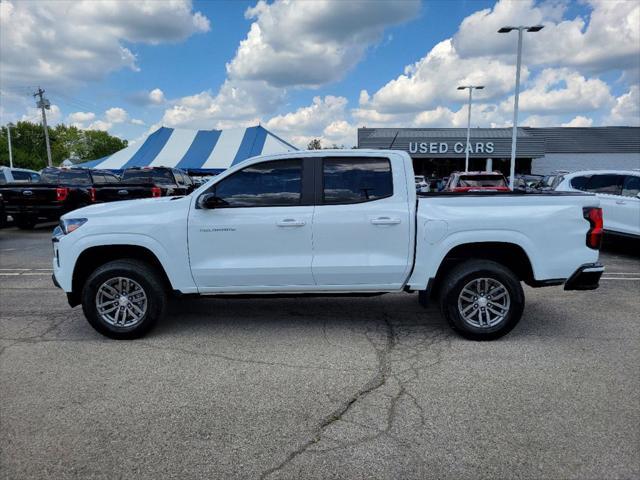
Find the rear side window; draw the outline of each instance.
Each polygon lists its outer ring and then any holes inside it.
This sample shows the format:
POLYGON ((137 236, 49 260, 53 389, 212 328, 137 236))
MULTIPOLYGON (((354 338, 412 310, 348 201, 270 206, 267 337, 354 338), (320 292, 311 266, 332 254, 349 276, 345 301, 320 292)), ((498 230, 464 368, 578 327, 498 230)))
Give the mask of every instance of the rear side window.
POLYGON ((574 178, 570 180, 571 187, 580 190, 586 190, 586 186, 588 181, 590 177, 584 176, 579 176, 574 178))
POLYGON ((214 186, 216 196, 225 202, 226 206, 233 207, 291 206, 300 204, 302 183, 302 161, 297 159, 264 162, 249 166, 234 174, 222 180, 214 186))
POLYGON ((106 183, 105 179, 103 174, 99 173, 92 173, 93 181, 96 184, 102 184, 106 183))
POLYGON ((350 158, 324 158, 323 163, 323 203, 328 204, 347 204, 373 201, 392 196, 393 192, 393 182, 390 161, 384 158, 350 158))
POLYGON ((621 191, 621 186, 623 177, 619 175, 605 174, 600 175, 593 175, 586 184, 586 190, 595 193, 607 194, 620 195, 621 191))
POLYGON ((626 176, 623 184, 622 193, 623 196, 636 197, 640 191, 640 176, 626 176))
POLYGON ((0 184, 6 184, 6 178, 4 174, 4 172, 0 171, 0 184))
POLYGON ((19 171, 13 170, 12 174, 14 181, 19 182, 32 182, 32 174, 29 172, 19 171))
POLYGON ((89 173, 82 171, 63 171, 60 175, 60 183, 70 185, 90 185, 92 184, 89 173))

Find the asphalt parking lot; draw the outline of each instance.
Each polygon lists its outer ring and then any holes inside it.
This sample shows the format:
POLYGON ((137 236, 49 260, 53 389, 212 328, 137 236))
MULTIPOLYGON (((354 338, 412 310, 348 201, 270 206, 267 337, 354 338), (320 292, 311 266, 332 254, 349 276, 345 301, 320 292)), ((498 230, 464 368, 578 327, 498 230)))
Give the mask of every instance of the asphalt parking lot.
POLYGON ((127 342, 109 340, 96 333, 84 319, 80 308, 70 309, 62 292, 50 283, 50 225, 26 233, 11 227, 0 231, 0 472, 3 478, 239 478, 330 478, 343 479, 506 478, 640 478, 640 260, 629 247, 608 249, 601 255, 607 269, 597 292, 564 292, 562 288, 526 289, 527 303, 523 320, 513 332, 499 341, 477 344, 453 335, 434 307, 423 310, 414 295, 398 294, 372 298, 204 299, 173 303, 165 320, 145 339, 127 342))

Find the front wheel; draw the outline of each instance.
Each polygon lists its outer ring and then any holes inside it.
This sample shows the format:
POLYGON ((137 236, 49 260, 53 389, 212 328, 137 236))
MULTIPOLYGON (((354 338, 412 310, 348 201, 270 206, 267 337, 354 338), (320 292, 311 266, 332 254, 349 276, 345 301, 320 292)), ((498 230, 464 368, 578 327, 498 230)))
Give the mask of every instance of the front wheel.
POLYGON ((512 271, 497 262, 485 260, 469 260, 453 268, 444 280, 441 292, 441 307, 442 313, 454 330, 466 338, 477 340, 493 340, 506 334, 514 328, 521 318, 524 308, 524 294, 520 281, 512 271))
POLYGON ((106 336, 116 339, 132 339, 141 337, 147 333, 163 315, 166 303, 166 291, 159 273, 147 263, 131 259, 124 259, 109 262, 95 270, 88 278, 82 292, 82 305, 85 316, 94 329, 106 336))

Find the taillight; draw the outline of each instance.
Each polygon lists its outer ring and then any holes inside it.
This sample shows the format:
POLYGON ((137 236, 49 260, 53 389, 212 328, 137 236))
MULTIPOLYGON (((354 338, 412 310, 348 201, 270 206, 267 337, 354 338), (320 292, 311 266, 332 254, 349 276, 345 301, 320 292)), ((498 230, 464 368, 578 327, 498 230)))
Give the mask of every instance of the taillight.
POLYGON ((585 207, 583 210, 583 217, 590 222, 590 228, 587 233, 586 238, 586 245, 590 248, 598 250, 601 246, 603 235, 603 216, 601 208, 589 207, 585 207))
POLYGON ((65 201, 68 195, 69 189, 65 187, 57 187, 56 190, 56 201, 65 201))
POLYGON ((96 189, 92 187, 88 189, 89 197, 91 202, 95 202, 96 200, 96 189))
POLYGON ((152 197, 160 197, 162 192, 160 187, 155 186, 151 188, 152 197))

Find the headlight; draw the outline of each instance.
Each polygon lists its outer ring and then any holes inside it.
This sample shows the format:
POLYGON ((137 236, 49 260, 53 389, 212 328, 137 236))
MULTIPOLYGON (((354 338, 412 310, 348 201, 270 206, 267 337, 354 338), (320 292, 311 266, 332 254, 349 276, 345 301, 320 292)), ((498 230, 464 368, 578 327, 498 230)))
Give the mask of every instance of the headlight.
POLYGON ((60 219, 60 227, 64 234, 68 234, 74 231, 80 227, 87 222, 87 218, 77 218, 73 219, 60 219))

